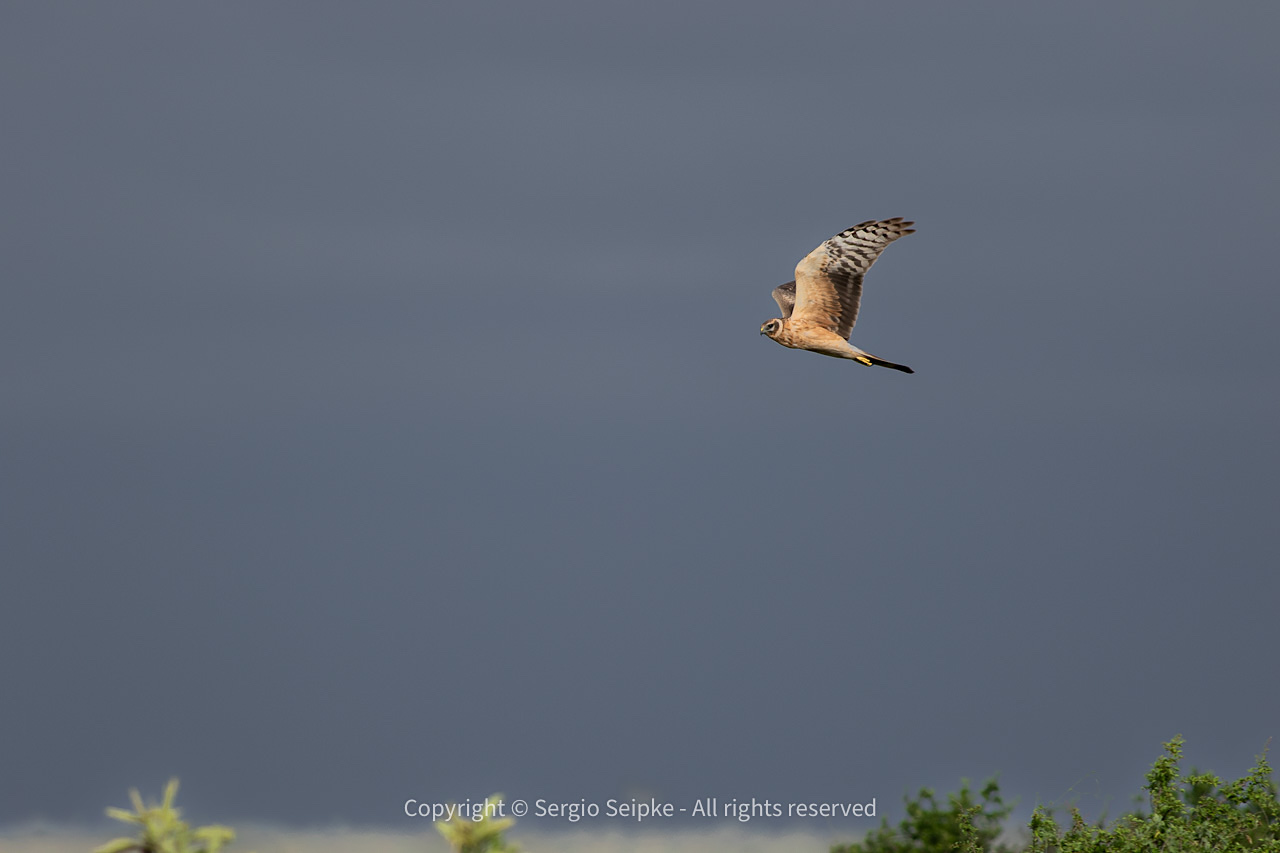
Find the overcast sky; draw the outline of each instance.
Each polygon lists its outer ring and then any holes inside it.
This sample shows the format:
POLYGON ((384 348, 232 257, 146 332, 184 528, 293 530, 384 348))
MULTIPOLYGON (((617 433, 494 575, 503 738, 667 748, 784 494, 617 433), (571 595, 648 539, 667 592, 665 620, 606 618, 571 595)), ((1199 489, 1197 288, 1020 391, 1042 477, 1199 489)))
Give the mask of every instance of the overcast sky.
POLYGON ((194 818, 405 826, 404 799, 694 797, 878 800, 896 821, 903 792, 996 774, 1022 805, 1078 802, 1093 813, 1126 809, 1165 739, 1185 734, 1189 764, 1237 777, 1280 729, 1277 641, 1280 394, 1276 236, 1280 231, 1280 8, 1272 3, 849 3, 7 4, 0 14, 0 418, 0 822, 88 820, 177 774, 194 818), (756 332, 777 310, 768 295, 820 241, 861 220, 914 218, 918 232, 889 247, 867 280, 855 345, 916 369, 912 376, 781 348, 756 332))

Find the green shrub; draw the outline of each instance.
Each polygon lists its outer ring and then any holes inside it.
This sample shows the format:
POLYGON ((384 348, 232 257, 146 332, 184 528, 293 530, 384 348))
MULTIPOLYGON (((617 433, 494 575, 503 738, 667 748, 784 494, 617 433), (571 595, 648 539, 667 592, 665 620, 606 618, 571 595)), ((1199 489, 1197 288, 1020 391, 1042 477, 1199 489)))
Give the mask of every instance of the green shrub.
POLYGON ((176 778, 170 780, 160 803, 147 807, 136 789, 129 791, 134 808, 133 812, 117 808, 108 808, 105 813, 114 819, 141 827, 138 836, 117 838, 95 849, 94 853, 125 853, 130 850, 139 853, 215 853, 235 839, 235 832, 226 826, 211 825, 192 829, 182 820, 180 811, 172 805, 180 783, 176 778))
POLYGON ((976 802, 966 779, 959 791, 948 795, 946 808, 940 805, 931 789, 923 788, 915 799, 905 798, 906 816, 896 829, 890 827, 887 819, 883 819, 880 827, 870 833, 860 842, 833 846, 830 853, 950 853, 957 848, 969 853, 1008 853, 1012 849, 1003 845, 995 846, 995 841, 1001 832, 1001 823, 1013 809, 1002 801, 997 780, 993 778, 987 782, 979 794, 982 802, 976 802))
POLYGON ((495 817, 491 805, 502 802, 502 794, 495 794, 485 800, 485 807, 475 821, 457 817, 435 823, 436 827, 457 853, 517 853, 518 847, 505 839, 503 833, 516 822, 513 817, 495 817))
MULTIPOLYGON (((1071 808, 1071 826, 1063 833, 1049 810, 1037 806, 1029 823, 1030 839, 1024 853, 1193 853, 1280 853, 1280 803, 1265 752, 1245 777, 1225 785, 1217 776, 1193 771, 1183 777, 1179 772, 1183 741, 1180 735, 1164 745, 1165 754, 1154 763, 1144 787, 1151 812, 1134 811, 1108 826, 1087 824, 1077 809, 1071 808)), ((1013 853, 1007 844, 995 845, 1003 822, 1012 809, 1003 802, 994 779, 980 791, 981 802, 976 802, 966 782, 941 805, 930 789, 923 789, 915 800, 906 800, 906 816, 895 830, 886 821, 860 842, 831 847, 831 853, 991 853, 1013 853)))
POLYGON ((1180 777, 1178 767, 1183 741, 1180 735, 1164 745, 1166 754, 1156 761, 1146 778, 1151 812, 1126 815, 1109 828, 1087 825, 1077 809, 1072 809, 1072 827, 1062 834, 1052 816, 1038 806, 1030 822, 1032 841, 1027 853, 1142 853, 1149 851, 1213 851, 1217 853, 1280 853, 1280 808, 1265 751, 1245 777, 1224 786, 1216 775, 1195 773, 1180 777))

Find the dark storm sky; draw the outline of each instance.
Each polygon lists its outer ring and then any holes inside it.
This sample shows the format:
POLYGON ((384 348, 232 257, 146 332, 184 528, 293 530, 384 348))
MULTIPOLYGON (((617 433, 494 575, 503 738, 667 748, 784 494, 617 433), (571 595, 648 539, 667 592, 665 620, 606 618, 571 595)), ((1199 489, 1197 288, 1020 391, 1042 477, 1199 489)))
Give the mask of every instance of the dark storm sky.
POLYGON ((899 800, 905 790, 995 774, 1024 806, 1077 799, 1090 811, 1124 809, 1166 739, 1183 732, 1190 764, 1238 776, 1280 727, 1276 608, 1280 600, 1276 233, 1280 233, 1280 9, 1271 3, 1159 4, 453 4, 9 4, 0 15, 0 234, 5 275, 0 304, 0 821, 87 819, 176 773, 197 818, 402 824, 405 798, 697 796, 899 800), (868 279, 855 344, 918 371, 910 376, 782 349, 756 333, 777 310, 768 295, 821 240, 862 219, 914 218, 919 232, 890 247, 868 279))

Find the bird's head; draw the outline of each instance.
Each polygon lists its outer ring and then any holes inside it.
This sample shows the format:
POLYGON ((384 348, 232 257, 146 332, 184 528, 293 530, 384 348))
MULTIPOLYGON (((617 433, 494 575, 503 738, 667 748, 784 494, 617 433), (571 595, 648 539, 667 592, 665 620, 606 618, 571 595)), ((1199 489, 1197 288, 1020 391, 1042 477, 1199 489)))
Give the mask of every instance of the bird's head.
POLYGON ((760 326, 760 334, 774 338, 782 328, 782 319, 770 319, 760 326))

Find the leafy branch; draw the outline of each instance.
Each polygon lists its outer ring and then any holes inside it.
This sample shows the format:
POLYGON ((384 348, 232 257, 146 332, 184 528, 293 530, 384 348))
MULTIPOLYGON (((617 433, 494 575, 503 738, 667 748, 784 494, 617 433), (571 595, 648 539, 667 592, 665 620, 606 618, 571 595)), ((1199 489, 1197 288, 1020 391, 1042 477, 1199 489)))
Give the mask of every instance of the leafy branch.
POLYGON ((215 853, 234 840, 235 832, 227 826, 209 825, 193 829, 181 819, 181 812, 173 805, 179 786, 179 779, 174 778, 167 783, 161 803, 146 806, 136 788, 130 791, 133 810, 106 808, 107 817, 140 827, 138 836, 116 838, 95 849, 95 853, 215 853))

